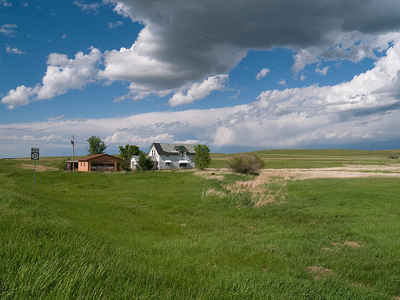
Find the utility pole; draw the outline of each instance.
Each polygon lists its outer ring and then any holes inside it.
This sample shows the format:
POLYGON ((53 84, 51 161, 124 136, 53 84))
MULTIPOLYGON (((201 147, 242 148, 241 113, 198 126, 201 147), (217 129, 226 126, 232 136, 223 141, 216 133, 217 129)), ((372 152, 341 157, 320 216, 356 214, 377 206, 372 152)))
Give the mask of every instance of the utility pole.
POLYGON ((74 159, 75 161, 75 143, 74 136, 72 136, 71 145, 72 143, 72 172, 74 172, 75 166, 74 159))

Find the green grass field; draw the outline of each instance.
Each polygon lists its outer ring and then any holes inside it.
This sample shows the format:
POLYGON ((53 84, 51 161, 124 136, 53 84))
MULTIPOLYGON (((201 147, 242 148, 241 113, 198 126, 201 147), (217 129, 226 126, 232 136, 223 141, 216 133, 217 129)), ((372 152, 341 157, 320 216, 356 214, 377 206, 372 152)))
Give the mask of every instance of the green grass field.
MULTIPOLYGON (((220 189, 223 184, 252 178, 228 174, 222 182, 201 178, 190 172, 161 172, 104 174, 100 173, 83 174, 54 171, 37 173, 37 184, 33 186, 33 172, 18 167, 23 160, 0 160, 0 299, 392 299, 400 294, 400 179, 391 178, 343 179, 292 181, 287 184, 285 201, 260 207, 253 207, 246 194, 221 197, 214 195, 204 196, 204 191, 209 188, 220 189), (346 242, 356 242, 360 247, 345 246, 346 242), (322 270, 321 274, 310 272, 310 268, 322 270)), ((308 158, 324 161, 326 154, 313 152, 309 157, 307 152, 292 154, 306 157, 299 160, 307 166, 308 158)), ((381 161, 386 164, 387 156, 368 153, 361 161, 381 161)), ((46 166, 56 166, 63 158, 42 160, 46 166)), ((288 154, 266 152, 260 155, 284 155, 279 161, 284 166, 288 154)), ((330 156, 363 157, 360 153, 347 154, 342 152, 330 156)))

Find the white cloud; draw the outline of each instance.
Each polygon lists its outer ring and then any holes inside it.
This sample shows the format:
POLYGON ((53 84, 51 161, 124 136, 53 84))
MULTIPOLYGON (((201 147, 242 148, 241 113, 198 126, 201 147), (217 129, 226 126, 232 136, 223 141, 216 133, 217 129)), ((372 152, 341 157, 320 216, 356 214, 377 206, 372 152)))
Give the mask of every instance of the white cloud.
POLYGON ((46 73, 42 81, 42 85, 37 95, 37 99, 49 99, 65 93, 71 89, 81 89, 89 83, 95 81, 98 71, 97 64, 101 58, 101 52, 95 48, 91 48, 90 53, 85 55, 83 52, 78 52, 73 59, 68 59, 67 55, 53 53, 49 55, 47 64, 48 64, 46 73))
POLYGON ((73 4, 78 7, 82 10, 88 12, 92 12, 97 13, 97 12, 101 5, 101 3, 92 3, 88 4, 82 1, 74 1, 73 4))
POLYGON ((325 67, 321 69, 318 65, 315 70, 315 72, 321 74, 321 75, 326 76, 328 72, 329 68, 329 66, 325 66, 325 67))
POLYGON ((7 53, 12 54, 21 55, 25 53, 21 50, 15 47, 6 46, 5 50, 6 50, 7 53))
POLYGON ((5 24, 0 26, 0 33, 9 36, 13 36, 15 34, 16 30, 19 27, 15 24, 5 24))
POLYGON ((169 104, 172 106, 176 106, 191 103, 197 100, 202 99, 208 96, 211 92, 223 89, 228 79, 228 75, 221 75, 211 76, 207 78, 207 79, 200 83, 195 83, 190 86, 186 91, 180 91, 174 94, 169 100, 169 104))
POLYGON ((13 109, 17 106, 26 105, 30 102, 31 97, 33 97, 37 91, 37 88, 26 87, 24 85, 20 86, 15 89, 10 90, 6 96, 1 99, 1 103, 8 105, 8 109, 13 109))
POLYGON ((2 98, 2 103, 7 104, 10 109, 20 106, 29 104, 35 96, 35 100, 49 99, 65 93, 71 89, 81 89, 89 83, 95 81, 98 73, 97 64, 101 58, 101 52, 95 48, 91 48, 90 52, 87 55, 82 52, 78 52, 73 59, 70 59, 64 54, 53 53, 48 56, 47 67, 46 73, 42 80, 42 84, 38 84, 35 88, 28 88, 24 86, 19 86, 14 90, 10 90, 7 96, 2 98))
MULTIPOLYGON (((9 149, 7 153, 20 153, 27 143, 40 143, 46 150, 55 154, 69 148, 68 139, 71 135, 79 135, 80 151, 84 155, 87 136, 98 135, 105 139, 111 148, 117 150, 117 146, 128 142, 146 146, 155 140, 168 142, 193 140, 209 144, 214 149, 229 147, 280 148, 334 146, 359 145, 372 144, 382 149, 394 141, 400 146, 400 133, 397 128, 400 114, 400 45, 396 45, 388 50, 386 55, 378 60, 372 69, 355 77, 350 81, 332 86, 312 86, 301 88, 265 91, 253 102, 246 105, 213 109, 145 113, 122 118, 75 120, 60 120, 33 123, 5 124, 0 125, 0 144, 3 149, 9 149)), ((31 94, 33 90, 24 87, 10 94, 31 94)), ((56 61, 65 59, 58 57, 56 61)))
POLYGON ((268 68, 263 68, 263 70, 262 68, 256 76, 256 79, 259 80, 265 77, 270 71, 268 68))
POLYGON ((108 24, 108 28, 113 29, 119 27, 123 25, 123 22, 119 20, 115 22, 109 22, 108 24))

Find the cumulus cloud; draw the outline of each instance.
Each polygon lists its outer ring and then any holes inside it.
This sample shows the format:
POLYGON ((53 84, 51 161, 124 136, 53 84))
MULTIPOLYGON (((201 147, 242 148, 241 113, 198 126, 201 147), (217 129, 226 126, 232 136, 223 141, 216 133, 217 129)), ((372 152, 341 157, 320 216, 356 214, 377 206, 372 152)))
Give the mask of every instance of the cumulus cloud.
MULTIPOLYGON (((152 142, 159 141, 173 142, 178 141, 200 141, 209 145, 215 150, 230 147, 276 148, 345 146, 372 145, 376 148, 383 148, 388 145, 394 146, 393 141, 400 141, 400 134, 397 128, 400 115, 400 45, 395 45, 387 51, 386 55, 378 60, 373 68, 347 82, 331 86, 313 86, 280 90, 263 91, 254 102, 248 104, 215 109, 189 110, 174 112, 158 112, 139 114, 123 118, 75 120, 59 120, 44 122, 0 125, 0 145, 5 149, 9 149, 11 143, 18 154, 27 142, 36 142, 50 149, 61 149, 68 146, 68 137, 79 132, 79 140, 84 141, 91 135, 98 135, 106 140, 110 148, 117 150, 117 146, 129 142, 145 147, 152 142)), ((30 89, 18 91, 30 93, 30 89)), ((394 145, 400 147, 400 142, 394 145)))
POLYGON ((191 103, 197 100, 202 99, 208 96, 211 92, 223 89, 228 79, 228 75, 221 75, 211 76, 207 78, 207 79, 200 83, 195 83, 190 86, 186 91, 180 91, 174 94, 169 100, 169 104, 172 106, 176 106, 191 103))
POLYGON ((298 73, 307 65, 323 60, 348 59, 355 61, 368 57, 376 59, 375 51, 386 50, 398 34, 393 33, 400 28, 400 4, 391 0, 345 1, 299 1, 283 0, 277 5, 272 1, 254 1, 245 4, 240 0, 230 1, 229 8, 220 2, 213 1, 177 0, 172 2, 133 0, 109 0, 114 6, 114 10, 121 15, 130 17, 133 21, 142 23, 144 28, 131 48, 109 51, 106 55, 106 66, 102 75, 111 80, 127 80, 133 82, 138 91, 144 90, 157 92, 179 88, 193 82, 197 82, 213 74, 226 74, 245 56, 250 49, 263 50, 275 47, 287 47, 296 52, 293 70, 298 73))
POLYGON ((1 99, 1 103, 8 105, 9 110, 10 109, 14 109, 16 106, 20 106, 25 105, 29 103, 32 96, 33 97, 37 92, 38 88, 25 87, 23 84, 22 86, 20 86, 15 89, 10 90, 6 96, 1 99))
POLYGON ((87 55, 82 52, 78 52, 73 59, 69 59, 66 55, 54 53, 49 55, 47 65, 47 70, 45 75, 42 80, 42 85, 37 95, 37 99, 49 99, 65 93, 71 89, 81 89, 89 83, 95 81, 98 71, 97 64, 101 58, 101 52, 95 48, 91 48, 90 52, 87 55))
POLYGON ((256 79, 259 80, 265 77, 270 71, 268 68, 263 68, 263 70, 262 68, 256 76, 256 79))
POLYGON ((4 24, 0 26, 0 33, 5 35, 8 36, 13 36, 15 34, 16 30, 19 27, 15 24, 4 24))
POLYGON ((64 54, 53 53, 48 56, 47 67, 46 73, 42 80, 42 83, 33 88, 22 86, 17 87, 15 90, 10 90, 7 96, 3 97, 1 100, 2 103, 7 104, 10 109, 20 106, 29 104, 33 99, 37 100, 48 99, 52 98, 58 95, 62 95, 71 89, 80 89, 96 79, 98 71, 97 64, 101 58, 101 52, 95 48, 91 48, 90 52, 87 55, 82 52, 78 52, 73 59, 70 59, 64 54))
POLYGON ((21 50, 15 47, 6 46, 5 50, 6 50, 7 53, 12 54, 21 55, 25 53, 21 50))

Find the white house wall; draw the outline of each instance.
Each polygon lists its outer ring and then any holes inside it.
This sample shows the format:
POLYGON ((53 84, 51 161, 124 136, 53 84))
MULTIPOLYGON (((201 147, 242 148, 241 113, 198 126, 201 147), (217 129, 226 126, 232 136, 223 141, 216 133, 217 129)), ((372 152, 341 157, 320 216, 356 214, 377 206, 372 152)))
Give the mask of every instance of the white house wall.
POLYGON ((194 168, 195 166, 195 164, 193 160, 194 156, 195 155, 188 155, 183 157, 179 155, 161 155, 160 157, 159 155, 158 165, 159 169, 178 169, 179 167, 179 161, 182 160, 187 160, 189 163, 187 168, 194 168), (169 160, 171 161, 171 166, 166 166, 165 161, 166 161, 169 160))

